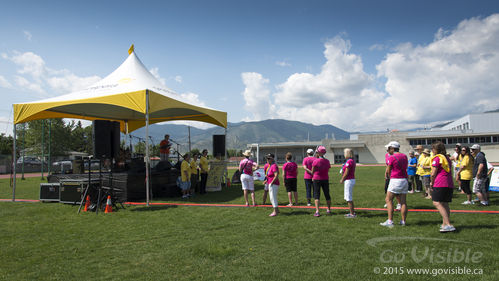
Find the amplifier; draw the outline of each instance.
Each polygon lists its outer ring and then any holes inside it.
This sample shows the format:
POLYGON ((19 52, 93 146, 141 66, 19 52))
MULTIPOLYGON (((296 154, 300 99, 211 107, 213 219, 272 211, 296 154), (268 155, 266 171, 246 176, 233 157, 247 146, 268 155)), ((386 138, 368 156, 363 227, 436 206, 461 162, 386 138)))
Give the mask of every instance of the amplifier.
POLYGON ((77 204, 81 202, 81 197, 83 193, 86 186, 83 181, 79 180, 65 180, 60 182, 60 191, 59 196, 61 204, 62 203, 77 204))
POLYGON ((60 184, 58 183, 41 183, 40 186, 40 195, 39 200, 43 202, 59 202, 60 200, 60 184))

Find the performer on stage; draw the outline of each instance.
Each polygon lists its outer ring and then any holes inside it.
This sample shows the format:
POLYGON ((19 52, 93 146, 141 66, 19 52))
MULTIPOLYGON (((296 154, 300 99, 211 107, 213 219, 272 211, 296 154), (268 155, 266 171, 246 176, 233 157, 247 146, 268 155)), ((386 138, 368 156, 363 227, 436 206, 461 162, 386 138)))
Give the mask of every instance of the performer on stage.
POLYGON ((161 161, 167 161, 169 160, 169 156, 171 144, 169 140, 170 137, 167 133, 164 137, 164 138, 160 143, 160 157, 161 161))
POLYGON ((205 148, 202 152, 202 156, 200 158, 200 163, 199 165, 201 178, 200 187, 200 194, 205 194, 206 192, 206 185, 207 181, 208 173, 209 166, 207 157, 208 153, 208 152, 205 148))

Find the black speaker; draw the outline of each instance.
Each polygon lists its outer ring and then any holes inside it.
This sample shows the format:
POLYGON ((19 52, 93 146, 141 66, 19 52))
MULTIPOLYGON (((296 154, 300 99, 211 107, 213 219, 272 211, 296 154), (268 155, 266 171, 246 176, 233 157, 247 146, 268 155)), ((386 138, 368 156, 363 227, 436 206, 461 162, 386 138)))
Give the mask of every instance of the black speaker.
POLYGON ((60 183, 41 183, 40 186, 40 201, 45 202, 51 201, 55 202, 59 202, 60 200, 59 195, 60 197, 60 183))
POLYGON ((63 203, 75 204, 80 203, 82 194, 84 189, 84 187, 81 180, 66 180, 65 181, 61 181, 61 183, 59 195, 60 202, 63 203))
POLYGON ((120 126, 119 122, 99 120, 95 120, 93 123, 93 144, 94 154, 97 159, 118 158, 119 154, 120 142, 120 126))
POLYGON ((220 155, 223 159, 225 156, 225 135, 213 135, 213 155, 216 157, 220 155))

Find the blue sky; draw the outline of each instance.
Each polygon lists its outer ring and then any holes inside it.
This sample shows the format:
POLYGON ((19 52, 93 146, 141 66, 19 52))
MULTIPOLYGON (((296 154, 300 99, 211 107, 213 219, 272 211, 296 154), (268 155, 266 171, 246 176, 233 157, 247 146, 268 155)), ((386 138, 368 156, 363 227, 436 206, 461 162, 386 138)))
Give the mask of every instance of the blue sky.
POLYGON ((137 54, 146 66, 167 86, 185 97, 187 101, 226 111, 230 122, 280 118, 319 124, 331 124, 350 131, 391 128, 405 129, 456 118, 471 112, 499 108, 499 82, 491 82, 487 77, 498 70, 499 54, 498 1, 269 1, 11 1, 2 4, 0 23, 0 95, 6 100, 0 107, 0 132, 11 132, 12 104, 65 94, 85 87, 110 73, 126 59, 129 46, 133 43, 137 54), (474 94, 476 102, 466 102, 474 94))

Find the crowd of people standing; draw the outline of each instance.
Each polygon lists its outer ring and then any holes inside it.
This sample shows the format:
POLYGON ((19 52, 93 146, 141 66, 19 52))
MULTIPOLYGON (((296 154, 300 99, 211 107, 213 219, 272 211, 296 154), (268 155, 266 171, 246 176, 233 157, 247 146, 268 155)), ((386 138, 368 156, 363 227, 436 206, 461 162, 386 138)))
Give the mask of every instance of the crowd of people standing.
MULTIPOLYGON (((484 206, 488 206, 488 176, 494 168, 485 160, 485 155, 478 144, 468 147, 457 144, 454 155, 448 155, 444 143, 437 141, 431 145, 431 150, 420 145, 410 151, 408 156, 400 152, 400 143, 393 141, 386 145, 385 200, 388 216, 387 220, 381 223, 381 226, 394 227, 393 217, 395 211, 400 211, 401 217, 399 224, 405 227, 408 213, 407 200, 407 193, 421 193, 424 198, 432 200, 434 206, 442 217, 440 232, 451 232, 456 230, 450 221, 450 211, 449 204, 452 200, 454 189, 454 180, 458 183, 459 189, 468 199, 462 203, 468 205, 477 202, 472 200, 472 192, 478 197, 477 203, 484 206), (393 198, 397 203, 396 207, 393 198)), ((331 214, 331 200, 329 179, 330 161, 325 157, 326 151, 325 146, 319 146, 315 149, 307 149, 307 156, 303 160, 302 165, 304 172, 303 178, 306 191, 307 206, 312 206, 312 195, 314 200, 315 210, 314 217, 320 217, 320 204, 321 190, 326 200, 326 213, 331 214)), ((344 189, 344 199, 348 205, 349 211, 344 218, 356 218, 356 214, 353 200, 353 192, 355 184, 355 171, 356 165, 353 150, 346 147, 344 151, 345 161, 340 170, 341 176, 340 182, 344 189)), ((268 215, 272 217, 279 215, 277 196, 280 184, 280 169, 275 161, 275 156, 270 153, 266 155, 264 190, 262 201, 265 205, 268 194, 273 208, 272 213, 268 215)), ((251 194, 252 206, 256 206, 253 177, 253 171, 259 168, 258 164, 251 160, 251 151, 247 149, 244 153, 245 158, 239 163, 239 168, 246 206, 250 206, 247 194, 251 194)), ((286 161, 282 168, 283 178, 288 197, 290 207, 298 204, 297 182, 298 174, 298 166, 293 160, 292 153, 286 153, 286 161)))

